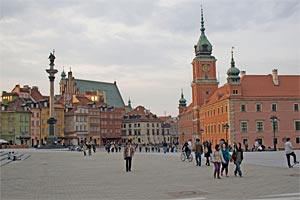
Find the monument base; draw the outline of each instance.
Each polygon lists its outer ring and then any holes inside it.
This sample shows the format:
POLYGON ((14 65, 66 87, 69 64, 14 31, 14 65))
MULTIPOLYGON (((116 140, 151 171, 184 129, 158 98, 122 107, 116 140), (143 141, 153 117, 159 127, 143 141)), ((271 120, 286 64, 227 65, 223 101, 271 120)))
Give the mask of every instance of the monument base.
POLYGON ((48 136, 46 141, 46 145, 43 145, 38 148, 41 149, 60 149, 67 148, 65 147, 60 143, 58 143, 58 140, 56 136, 48 136))

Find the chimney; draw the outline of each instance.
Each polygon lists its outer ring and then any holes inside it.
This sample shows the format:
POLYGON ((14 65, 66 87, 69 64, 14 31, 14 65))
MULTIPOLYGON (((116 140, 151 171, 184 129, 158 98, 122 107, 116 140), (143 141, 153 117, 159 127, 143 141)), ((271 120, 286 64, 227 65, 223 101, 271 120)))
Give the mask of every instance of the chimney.
POLYGON ((240 76, 241 78, 246 75, 246 71, 241 71, 240 76))
POLYGON ((277 86, 279 85, 278 72, 278 70, 277 69, 273 69, 272 72, 272 77, 274 85, 277 86))

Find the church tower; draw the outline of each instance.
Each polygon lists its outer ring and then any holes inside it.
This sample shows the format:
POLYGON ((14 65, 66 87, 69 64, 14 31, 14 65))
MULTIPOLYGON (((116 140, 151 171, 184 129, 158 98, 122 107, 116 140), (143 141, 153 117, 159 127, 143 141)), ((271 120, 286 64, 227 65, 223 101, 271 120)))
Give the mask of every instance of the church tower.
POLYGON ((201 7, 201 34, 199 39, 197 43, 194 47, 195 51, 195 57, 192 62, 193 68, 193 80, 191 85, 192 87, 192 96, 193 104, 194 108, 198 108, 205 103, 206 99, 208 99, 218 87, 218 82, 216 78, 216 61, 215 57, 211 55, 212 53, 212 46, 205 34, 205 31, 203 15, 203 10, 201 7))

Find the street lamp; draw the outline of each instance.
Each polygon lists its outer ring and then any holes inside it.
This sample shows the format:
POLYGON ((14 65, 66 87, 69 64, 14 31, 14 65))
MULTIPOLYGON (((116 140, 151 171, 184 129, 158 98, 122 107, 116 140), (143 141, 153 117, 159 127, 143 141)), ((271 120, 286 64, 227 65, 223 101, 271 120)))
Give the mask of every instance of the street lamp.
POLYGON ((277 151, 275 138, 276 138, 275 134, 276 130, 276 127, 275 126, 278 120, 278 118, 274 115, 273 114, 270 118, 270 122, 272 122, 273 128, 273 135, 274 133, 273 138, 274 151, 277 151))
POLYGON ((226 129, 226 141, 228 144, 228 131, 229 127, 230 127, 228 123, 227 123, 223 125, 223 129, 226 129))
POLYGON ((203 143, 202 133, 205 131, 202 129, 200 129, 200 133, 199 131, 200 135, 201 143, 203 143))

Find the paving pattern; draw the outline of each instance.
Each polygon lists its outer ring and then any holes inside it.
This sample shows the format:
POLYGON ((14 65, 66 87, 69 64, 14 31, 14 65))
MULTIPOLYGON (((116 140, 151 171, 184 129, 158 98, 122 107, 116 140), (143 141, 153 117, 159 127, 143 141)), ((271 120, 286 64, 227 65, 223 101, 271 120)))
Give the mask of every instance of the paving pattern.
MULTIPOLYGON (((216 199, 251 199, 255 200, 270 199, 281 199, 292 200, 300 198, 299 184, 300 169, 297 165, 292 169, 287 168, 284 152, 257 152, 245 154, 245 162, 241 165, 245 176, 242 178, 233 176, 234 165, 230 163, 230 177, 224 177, 219 180, 213 178, 213 167, 203 166, 197 167, 194 162, 180 162, 179 153, 136 153, 133 162, 133 172, 125 173, 124 162, 121 153, 108 154, 102 151, 92 155, 84 157, 82 152, 28 149, 17 153, 23 153, 32 156, 20 162, 13 162, 1 167, 1 199, 6 200, 24 199, 29 200, 33 199, 50 200, 56 199, 63 200, 68 199, 77 200, 81 199, 90 200, 98 199, 109 200, 113 199, 128 200, 150 200, 154 199, 187 200, 216 199)), ((299 159, 300 153, 296 151, 299 159)))

